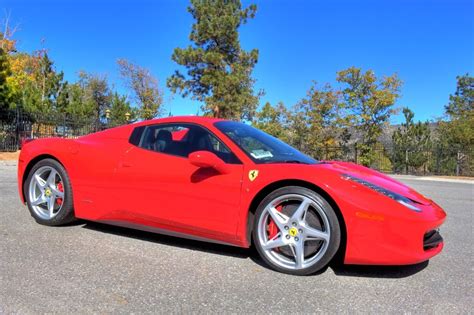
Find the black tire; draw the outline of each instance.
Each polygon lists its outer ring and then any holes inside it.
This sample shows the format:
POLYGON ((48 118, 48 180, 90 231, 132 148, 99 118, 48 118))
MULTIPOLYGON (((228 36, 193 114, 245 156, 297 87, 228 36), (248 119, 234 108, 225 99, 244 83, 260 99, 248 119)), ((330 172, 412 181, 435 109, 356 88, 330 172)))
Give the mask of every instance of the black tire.
MULTIPOLYGON (((252 238, 254 245, 263 261, 274 270, 284 273, 303 276, 313 274, 321 270, 327 266, 337 252, 341 242, 341 234, 340 225, 336 213, 329 203, 320 195, 314 191, 300 186, 286 186, 278 189, 272 192, 262 200, 256 210, 253 223, 252 238), (275 263, 269 259, 261 245, 258 230, 258 224, 260 219, 265 213, 265 209, 269 203, 282 196, 293 194, 301 195, 315 201, 321 205, 321 210, 325 213, 329 225, 327 228, 330 232, 330 236, 324 254, 312 265, 305 268, 297 269, 292 269, 283 267, 275 263)), ((306 248, 302 252, 306 254, 306 248)), ((279 250, 284 247, 280 247, 279 250)))
POLYGON ((64 167, 57 161, 53 159, 48 158, 39 161, 31 169, 23 186, 24 196, 30 213, 37 223, 49 226, 56 226, 68 224, 76 220, 74 214, 72 189, 68 175, 64 167), (29 190, 30 184, 33 179, 33 176, 37 170, 45 166, 53 168, 61 176, 64 196, 62 199, 62 204, 56 215, 50 219, 41 218, 34 210, 31 204, 29 190))

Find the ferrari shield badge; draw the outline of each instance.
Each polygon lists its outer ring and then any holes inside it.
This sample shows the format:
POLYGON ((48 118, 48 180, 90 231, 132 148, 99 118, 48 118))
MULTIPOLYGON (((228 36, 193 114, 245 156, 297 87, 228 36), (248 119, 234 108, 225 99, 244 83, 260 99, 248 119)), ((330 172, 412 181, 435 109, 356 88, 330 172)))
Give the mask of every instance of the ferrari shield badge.
POLYGON ((259 173, 259 171, 257 170, 250 170, 248 174, 249 179, 250 181, 254 181, 257 177, 259 173))

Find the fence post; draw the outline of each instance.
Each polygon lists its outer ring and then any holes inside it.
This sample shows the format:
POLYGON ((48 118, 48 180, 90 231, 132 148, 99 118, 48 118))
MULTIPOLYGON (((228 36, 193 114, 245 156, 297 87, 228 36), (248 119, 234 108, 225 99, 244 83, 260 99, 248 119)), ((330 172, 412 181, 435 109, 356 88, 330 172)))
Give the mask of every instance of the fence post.
POLYGON ((355 164, 358 164, 358 154, 357 143, 355 143, 354 146, 354 160, 355 164))
POLYGON ((456 164, 456 176, 459 176, 460 174, 460 168, 461 152, 459 151, 457 151, 456 164))
POLYGON ((405 174, 409 175, 408 174, 408 159, 409 161, 408 156, 408 149, 406 149, 405 152, 405 174))
POLYGON ((440 150, 439 146, 436 146, 436 151, 435 149, 436 155, 436 168, 435 175, 440 175, 440 150))
POLYGON ((20 110, 18 105, 16 108, 16 117, 15 121, 16 127, 16 152, 20 147, 20 125, 20 110))
POLYGON ((66 113, 63 113, 63 138, 66 138, 66 113))

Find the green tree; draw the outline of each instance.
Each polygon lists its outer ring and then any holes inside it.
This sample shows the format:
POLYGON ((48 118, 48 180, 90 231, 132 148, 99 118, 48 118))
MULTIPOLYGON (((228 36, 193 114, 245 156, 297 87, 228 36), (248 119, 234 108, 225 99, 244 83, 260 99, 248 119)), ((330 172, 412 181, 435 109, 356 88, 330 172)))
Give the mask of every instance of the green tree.
POLYGON ((88 73, 82 70, 79 74, 79 86, 81 86, 83 90, 83 104, 82 108, 93 108, 94 118, 101 120, 105 119, 106 111, 111 108, 111 103, 112 93, 110 89, 107 77, 103 75, 88 73))
POLYGON ((304 143, 303 149, 306 153, 319 158, 331 159, 339 157, 342 152, 335 147, 340 147, 343 143, 348 141, 350 137, 348 133, 351 117, 345 110, 345 105, 342 101, 340 91, 334 90, 328 83, 320 89, 315 82, 307 93, 306 97, 301 100, 293 109, 292 120, 295 125, 291 128, 299 141, 297 141, 300 145, 304 143))
POLYGON ((97 115, 97 110, 95 104, 91 100, 86 97, 86 81, 87 80, 83 79, 78 82, 72 84, 68 84, 66 88, 67 101, 60 103, 64 105, 60 109, 60 113, 66 114, 68 118, 73 119, 77 121, 81 121, 93 119, 96 119, 97 115))
POLYGON ((450 95, 448 105, 445 106, 446 113, 453 119, 457 119, 468 118, 473 115, 474 105, 474 77, 469 76, 469 74, 465 74, 465 75, 457 77, 457 86, 454 95, 450 95))
POLYGON ((135 118, 135 111, 131 107, 130 102, 128 101, 126 96, 119 95, 116 91, 112 97, 110 112, 110 116, 108 120, 109 125, 114 126, 122 125, 134 120, 135 118))
POLYGON ((7 79, 11 74, 11 72, 8 61, 8 57, 5 51, 0 47, 0 115, 8 110, 12 101, 12 94, 10 88, 8 84, 7 79))
POLYGON ((58 102, 65 100, 62 94, 66 92, 65 88, 66 83, 63 79, 64 75, 63 72, 56 72, 52 61, 44 49, 35 53, 35 56, 29 62, 31 65, 24 69, 32 79, 24 82, 23 88, 20 92, 21 94, 19 104, 27 113, 44 114, 50 114, 56 112, 58 108, 64 106, 58 102))
POLYGON ((359 162, 364 165, 368 166, 372 165, 376 157, 376 150, 378 139, 382 133, 384 125, 389 122, 389 118, 394 112, 393 106, 400 95, 401 82, 396 74, 381 79, 376 77, 373 71, 362 72, 360 68, 352 67, 337 73, 337 81, 345 86, 342 91, 347 107, 354 113, 356 130, 360 133, 361 140, 358 144, 359 152, 359 162))
POLYGON ((136 104, 137 102, 138 112, 138 116, 143 119, 151 119, 161 114, 163 101, 163 93, 159 87, 158 80, 146 69, 130 62, 124 59, 119 59, 118 62, 120 73, 127 85, 133 93, 136 104))
POLYGON ((455 93, 449 97, 450 101, 445 107, 445 112, 448 118, 448 123, 445 124, 443 131, 443 137, 449 142, 451 146, 454 145, 457 149, 468 148, 472 148, 474 141, 474 77, 467 75, 457 77, 457 87, 455 93))
POLYGON ((274 108, 268 101, 262 108, 261 110, 256 113, 255 118, 253 125, 257 128, 267 133, 284 141, 288 141, 288 112, 286 108, 282 102, 279 102, 274 108))
POLYGON ((472 175, 474 171, 474 77, 469 76, 469 74, 457 77, 457 85, 455 93, 450 95, 449 102, 445 107, 445 119, 439 122, 437 145, 438 155, 438 171, 445 173, 454 173, 468 175, 472 175))
POLYGON ((419 172, 421 167, 425 167, 426 170, 428 159, 428 152, 432 147, 429 125, 428 121, 424 123, 420 122, 415 123, 413 120, 415 114, 408 108, 403 108, 403 111, 405 122, 392 134, 393 150, 391 161, 395 172, 405 171, 407 174, 410 168, 419 172))
POLYGON ((201 107, 206 115, 237 120, 241 119, 252 120, 262 92, 254 93, 254 80, 251 75, 254 67, 258 60, 258 50, 254 49, 248 52, 241 48, 238 31, 240 26, 255 16, 257 7, 253 4, 243 10, 240 0, 191 0, 191 5, 188 9, 195 21, 190 36, 192 44, 186 48, 175 48, 171 59, 187 69, 187 76, 178 71, 167 79, 167 84, 173 93, 179 93, 184 97, 191 95, 192 99, 206 103, 201 107))

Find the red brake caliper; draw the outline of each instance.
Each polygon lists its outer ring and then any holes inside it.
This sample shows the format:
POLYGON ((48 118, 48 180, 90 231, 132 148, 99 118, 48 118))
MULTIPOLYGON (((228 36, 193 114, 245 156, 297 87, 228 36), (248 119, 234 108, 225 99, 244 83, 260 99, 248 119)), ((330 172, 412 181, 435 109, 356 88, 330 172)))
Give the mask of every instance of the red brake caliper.
MULTIPOLYGON (((270 219, 270 223, 268 225, 268 239, 270 240, 276 236, 279 231, 279 230, 277 226, 274 222, 273 219, 270 219)), ((284 206, 280 205, 276 207, 277 210, 281 212, 283 207, 284 206)))
MULTIPOLYGON (((57 188, 60 192, 64 192, 64 190, 62 182, 60 182, 57 184, 57 188)), ((63 202, 63 199, 61 198, 57 198, 56 201, 57 205, 61 206, 63 202)))

